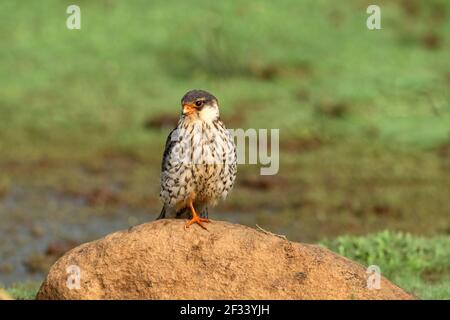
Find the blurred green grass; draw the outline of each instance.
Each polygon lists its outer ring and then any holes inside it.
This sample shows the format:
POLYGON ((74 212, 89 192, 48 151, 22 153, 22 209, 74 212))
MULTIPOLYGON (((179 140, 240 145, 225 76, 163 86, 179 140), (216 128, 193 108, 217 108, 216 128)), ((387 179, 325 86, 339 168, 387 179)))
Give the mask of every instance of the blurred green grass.
POLYGON ((11 297, 17 300, 34 300, 38 291, 40 286, 40 282, 24 282, 20 283, 17 283, 9 287, 8 287, 6 291, 11 295, 11 297))
POLYGON ((238 1, 215 3, 204 1, 173 3, 165 1, 133 1, 125 2, 109 0, 93 2, 81 1, 82 29, 76 32, 65 29, 65 10, 69 1, 48 1, 39 3, 5 1, 0 4, 1 32, 5 50, 0 51, 1 116, 3 120, 0 125, 3 148, 10 143, 44 142, 51 145, 72 140, 80 147, 100 134, 98 144, 140 144, 149 138, 142 124, 145 118, 162 112, 177 113, 180 96, 187 90, 196 87, 209 89, 220 97, 224 114, 239 113, 239 102, 247 101, 245 126, 281 128, 284 139, 301 137, 312 133, 329 137, 366 134, 373 131, 387 143, 409 144, 429 147, 448 141, 450 117, 449 74, 449 19, 436 19, 434 11, 450 12, 447 1, 414 2, 418 12, 411 18, 402 1, 382 2, 382 31, 369 31, 365 26, 365 3, 356 1, 342 5, 327 1, 306 1, 300 4, 296 1, 261 1, 244 4, 238 1), (332 116, 320 106, 340 104, 344 106, 342 116, 332 116), (439 48, 428 48, 424 38, 438 36, 439 48), (305 102, 298 99, 298 92, 305 94, 305 102))
POLYGON ((375 234, 371 234, 363 237, 343 236, 333 240, 323 240, 322 244, 332 250, 355 261, 359 262, 366 266, 375 265, 380 267, 381 274, 409 292, 422 299, 450 299, 449 289, 450 285, 450 253, 448 249, 450 245, 450 237, 443 236, 428 238, 414 236, 408 234, 385 231, 375 234))

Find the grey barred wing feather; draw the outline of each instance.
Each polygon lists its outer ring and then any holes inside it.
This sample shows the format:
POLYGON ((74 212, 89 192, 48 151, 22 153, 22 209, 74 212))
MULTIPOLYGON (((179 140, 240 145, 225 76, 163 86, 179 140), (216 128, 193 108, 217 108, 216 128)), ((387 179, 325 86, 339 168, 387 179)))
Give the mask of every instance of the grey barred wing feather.
POLYGON ((172 150, 176 143, 175 135, 174 137, 171 136, 176 134, 177 130, 177 128, 174 128, 169 134, 166 140, 165 147, 162 160, 161 167, 161 171, 164 172, 168 165, 168 162, 169 156, 172 150))
POLYGON ((176 180, 174 177, 174 162, 172 156, 173 151, 179 140, 178 137, 178 127, 175 127, 169 134, 166 140, 165 147, 163 155, 161 164, 160 187, 160 198, 163 199, 164 205, 160 214, 157 219, 161 219, 174 214, 173 209, 168 206, 168 201, 173 195, 174 183, 176 180))

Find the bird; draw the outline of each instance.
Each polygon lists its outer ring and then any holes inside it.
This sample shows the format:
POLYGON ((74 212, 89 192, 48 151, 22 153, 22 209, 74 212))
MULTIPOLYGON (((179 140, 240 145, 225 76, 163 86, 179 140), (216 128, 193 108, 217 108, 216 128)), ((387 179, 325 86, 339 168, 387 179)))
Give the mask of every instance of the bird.
POLYGON ((157 219, 170 218, 189 218, 185 225, 185 229, 196 223, 203 229, 207 229, 203 223, 210 222, 208 215, 208 208, 216 205, 220 200, 224 200, 233 187, 237 173, 237 160, 236 147, 232 134, 220 119, 219 104, 218 99, 209 92, 202 90, 190 90, 181 98, 181 114, 177 125, 170 133, 167 138, 161 164, 160 189, 160 198, 164 205, 157 219))

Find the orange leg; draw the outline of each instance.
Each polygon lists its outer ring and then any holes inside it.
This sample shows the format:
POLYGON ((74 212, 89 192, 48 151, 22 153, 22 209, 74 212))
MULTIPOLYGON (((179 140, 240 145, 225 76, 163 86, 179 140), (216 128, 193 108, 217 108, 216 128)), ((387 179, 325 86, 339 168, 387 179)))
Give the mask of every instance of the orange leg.
POLYGON ((202 227, 203 229, 207 230, 207 228, 201 223, 204 222, 210 222, 209 219, 205 218, 201 218, 196 212, 194 207, 193 206, 192 200, 189 200, 189 204, 188 204, 192 214, 192 219, 187 222, 185 226, 185 228, 187 228, 194 223, 196 223, 202 227))

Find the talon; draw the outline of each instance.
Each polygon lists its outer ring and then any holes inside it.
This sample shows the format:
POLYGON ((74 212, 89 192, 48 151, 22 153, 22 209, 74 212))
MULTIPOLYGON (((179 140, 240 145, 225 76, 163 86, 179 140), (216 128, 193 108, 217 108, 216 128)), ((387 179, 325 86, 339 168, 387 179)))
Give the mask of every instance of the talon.
POLYGON ((208 223, 211 221, 207 218, 201 218, 196 212, 194 207, 193 206, 192 201, 190 201, 189 204, 192 214, 192 219, 188 221, 187 222, 185 225, 185 229, 186 229, 193 224, 196 223, 202 227, 203 229, 207 230, 207 228, 201 223, 204 222, 208 223))
POLYGON ((189 227, 191 225, 195 223, 196 223, 202 227, 203 229, 207 230, 207 228, 201 223, 204 222, 210 222, 209 219, 201 218, 197 216, 194 216, 191 220, 187 221, 187 223, 185 225, 185 229, 189 227))

